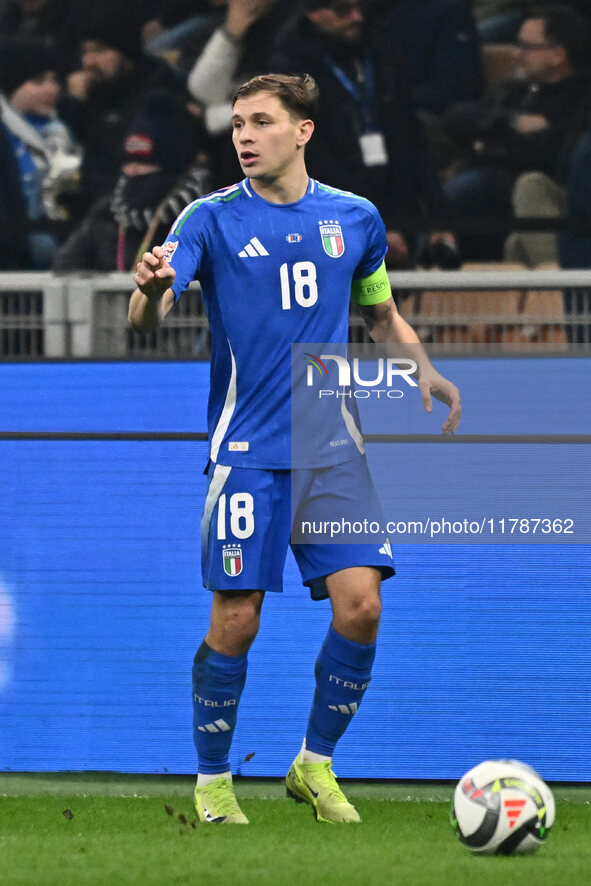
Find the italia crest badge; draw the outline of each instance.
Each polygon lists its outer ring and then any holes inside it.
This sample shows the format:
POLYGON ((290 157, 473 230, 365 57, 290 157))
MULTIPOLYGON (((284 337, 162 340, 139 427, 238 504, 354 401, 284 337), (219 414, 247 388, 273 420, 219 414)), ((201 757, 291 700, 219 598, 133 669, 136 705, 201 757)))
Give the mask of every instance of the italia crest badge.
POLYGON ((238 576, 243 570, 243 557, 240 544, 235 546, 224 546, 222 551, 224 572, 230 576, 238 576))
POLYGON ((319 221, 319 229, 324 251, 329 256, 335 258, 341 257, 344 253, 345 247, 342 229, 338 220, 330 220, 319 221))

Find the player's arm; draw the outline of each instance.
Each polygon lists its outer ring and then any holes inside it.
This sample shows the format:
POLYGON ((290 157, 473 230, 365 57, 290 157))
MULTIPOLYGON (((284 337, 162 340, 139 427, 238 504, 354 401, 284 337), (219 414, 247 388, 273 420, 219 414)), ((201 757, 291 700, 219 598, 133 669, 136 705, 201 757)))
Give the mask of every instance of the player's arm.
POLYGON ((164 257, 164 252, 161 246, 155 246, 151 252, 146 252, 137 266, 136 273, 132 276, 137 286, 131 297, 129 306, 128 319, 131 325, 139 332, 150 332, 157 328, 174 305, 175 297, 172 288, 176 273, 164 257))
POLYGON ((396 356, 405 356, 415 361, 417 365, 417 381, 422 397, 424 407, 427 412, 432 412, 432 396, 450 407, 450 411, 442 427, 443 434, 454 434, 461 417, 461 404, 459 390, 454 384, 442 376, 433 366, 420 342, 418 335, 399 313, 393 300, 385 264, 381 264, 380 268, 368 277, 353 280, 351 296, 360 311, 372 340, 381 344, 394 343, 403 347, 396 349, 396 356))

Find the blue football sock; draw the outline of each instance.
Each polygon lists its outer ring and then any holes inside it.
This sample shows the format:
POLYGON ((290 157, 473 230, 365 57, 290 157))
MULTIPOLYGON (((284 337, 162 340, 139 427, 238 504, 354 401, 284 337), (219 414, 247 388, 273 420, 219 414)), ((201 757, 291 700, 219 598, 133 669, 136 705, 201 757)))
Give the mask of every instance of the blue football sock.
POLYGON ((230 770, 229 754, 237 719, 239 701, 246 681, 247 655, 235 656, 228 656, 211 649, 204 641, 201 645, 194 659, 193 668, 193 736, 198 758, 198 772, 210 774, 221 773, 230 770))
POLYGON ((350 640, 337 633, 331 624, 316 662, 316 688, 305 739, 306 749, 313 752, 327 756, 332 756, 337 742, 345 732, 362 699, 371 678, 371 671, 375 656, 376 644, 363 645, 350 640))

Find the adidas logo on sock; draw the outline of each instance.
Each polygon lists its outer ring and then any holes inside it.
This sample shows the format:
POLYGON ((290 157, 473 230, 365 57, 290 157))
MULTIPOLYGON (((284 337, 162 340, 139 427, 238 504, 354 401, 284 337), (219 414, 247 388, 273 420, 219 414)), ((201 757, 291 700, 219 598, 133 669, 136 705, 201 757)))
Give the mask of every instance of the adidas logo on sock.
POLYGON ((239 257, 253 257, 268 256, 269 253, 257 237, 253 237, 239 253, 238 252, 239 257))
POLYGON ((329 709, 347 715, 351 715, 355 714, 358 709, 358 704, 353 702, 349 705, 345 705, 341 704, 337 706, 333 705, 328 705, 329 709))
POLYGON ((203 726, 198 726, 199 730, 204 732, 215 733, 229 731, 231 727, 222 719, 218 719, 212 723, 206 724, 203 726))

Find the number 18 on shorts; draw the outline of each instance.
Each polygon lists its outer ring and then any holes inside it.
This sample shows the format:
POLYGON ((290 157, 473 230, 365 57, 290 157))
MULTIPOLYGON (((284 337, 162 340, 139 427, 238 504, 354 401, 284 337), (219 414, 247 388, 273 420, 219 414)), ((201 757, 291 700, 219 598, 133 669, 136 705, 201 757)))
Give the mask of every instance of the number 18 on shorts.
POLYGON ((208 472, 209 486, 201 526, 203 583, 206 588, 223 592, 253 590, 282 592, 283 574, 287 549, 290 543, 304 584, 310 587, 314 600, 326 597, 324 578, 333 572, 352 566, 374 566, 381 569, 384 577, 393 574, 391 550, 387 539, 356 539, 354 544, 343 538, 340 543, 323 537, 294 537, 292 523, 331 511, 336 500, 340 509, 345 505, 376 515, 379 504, 364 458, 319 470, 270 470, 211 465, 208 472), (352 495, 354 488, 360 495, 352 495))

